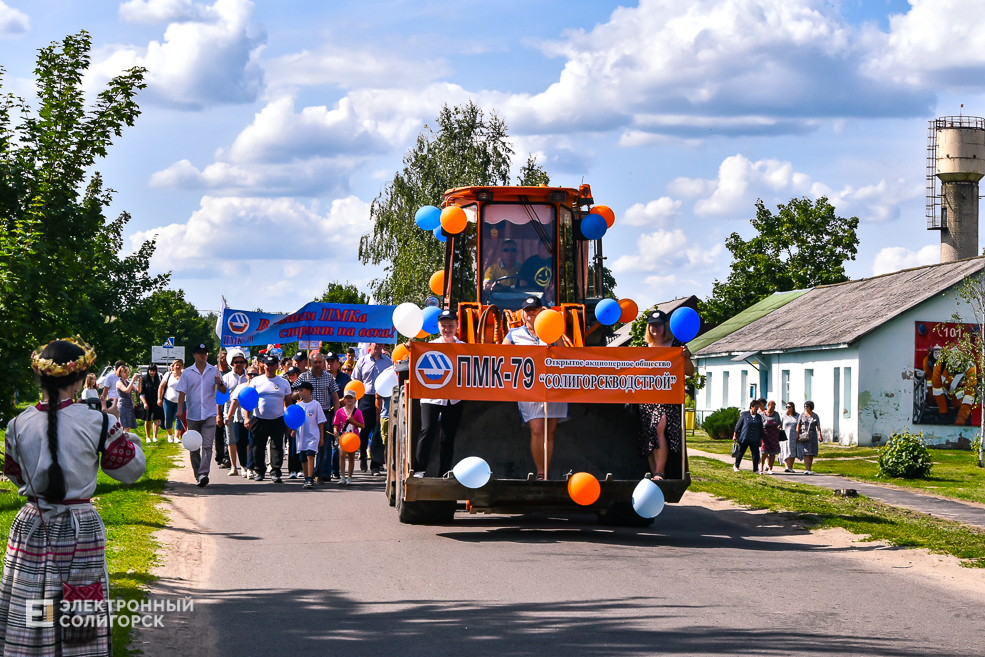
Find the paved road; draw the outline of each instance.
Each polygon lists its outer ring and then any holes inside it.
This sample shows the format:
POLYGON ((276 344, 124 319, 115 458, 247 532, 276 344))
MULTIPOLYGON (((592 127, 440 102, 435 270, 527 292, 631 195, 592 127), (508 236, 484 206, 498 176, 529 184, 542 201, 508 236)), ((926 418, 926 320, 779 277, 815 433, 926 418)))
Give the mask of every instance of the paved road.
MULTIPOLYGON (((749 513, 689 506, 668 507, 653 528, 638 530, 604 528, 588 517, 564 519, 458 515, 453 526, 433 527, 402 526, 380 492, 380 484, 365 476, 348 491, 334 485, 303 493, 298 481, 279 486, 218 476, 205 492, 183 483, 174 490, 178 505, 206 495, 203 525, 215 541, 215 561, 195 592, 196 615, 140 636, 147 655, 318 655, 322 656, 551 655, 893 655, 908 656, 985 654, 985 636, 975 630, 981 601, 903 571, 844 555, 836 548, 793 542, 789 537, 802 531, 788 525, 750 527, 749 513)), ((187 583, 164 580, 159 592, 182 595, 187 583)))

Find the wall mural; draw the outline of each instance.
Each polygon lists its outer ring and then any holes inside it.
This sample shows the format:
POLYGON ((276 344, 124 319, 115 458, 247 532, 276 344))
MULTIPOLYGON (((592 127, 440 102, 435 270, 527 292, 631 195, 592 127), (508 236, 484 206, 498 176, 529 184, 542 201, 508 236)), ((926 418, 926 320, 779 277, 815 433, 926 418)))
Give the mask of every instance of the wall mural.
POLYGON ((966 334, 978 335, 978 326, 973 324, 920 321, 915 323, 914 398, 914 424, 981 426, 982 402, 976 398, 976 387, 979 367, 973 359, 945 353, 944 348, 957 343, 966 334))

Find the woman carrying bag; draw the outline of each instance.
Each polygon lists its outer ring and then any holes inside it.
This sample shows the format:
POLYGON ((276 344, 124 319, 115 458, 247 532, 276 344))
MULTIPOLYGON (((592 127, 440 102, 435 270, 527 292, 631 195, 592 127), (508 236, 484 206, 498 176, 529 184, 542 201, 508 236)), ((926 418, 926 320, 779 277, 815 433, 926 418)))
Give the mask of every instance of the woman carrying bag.
POLYGON ((111 632, 105 617, 109 590, 105 551, 106 533, 101 519, 90 503, 100 466, 112 479, 129 484, 138 480, 145 470, 145 462, 139 439, 126 433, 115 416, 72 403, 96 357, 94 350, 78 338, 54 341, 32 355, 32 367, 39 374, 44 401, 25 410, 11 422, 6 433, 4 474, 18 486, 18 493, 28 499, 11 525, 0 587, 0 655, 111 655, 111 632), (62 601, 93 600, 92 611, 84 608, 63 612, 62 601), (43 623, 48 608, 55 612, 52 626, 43 623), (73 626, 74 616, 97 615, 73 626))
POLYGON ((735 428, 733 438, 733 454, 735 461, 733 468, 734 472, 739 472, 741 462, 747 448, 749 449, 754 473, 759 473, 760 448, 764 433, 764 426, 758 400, 752 400, 749 407, 749 411, 741 414, 735 428))
POLYGON ((806 475, 813 475, 812 466, 813 461, 819 452, 819 444, 822 440, 819 418, 814 412, 814 402, 806 401, 804 407, 804 411, 799 417, 797 423, 797 458, 804 460, 806 475))

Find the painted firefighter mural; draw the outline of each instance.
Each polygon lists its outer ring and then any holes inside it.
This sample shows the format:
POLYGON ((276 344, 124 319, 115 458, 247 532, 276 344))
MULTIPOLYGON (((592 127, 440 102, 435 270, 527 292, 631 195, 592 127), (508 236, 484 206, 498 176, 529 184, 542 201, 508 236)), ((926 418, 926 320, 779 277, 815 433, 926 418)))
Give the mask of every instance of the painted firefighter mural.
POLYGON ((980 364, 970 353, 976 353, 978 349, 955 349, 954 347, 970 335, 977 337, 977 326, 970 324, 931 322, 916 322, 915 338, 914 415, 913 420, 915 424, 953 425, 962 426, 981 426, 981 404, 976 395, 980 364))

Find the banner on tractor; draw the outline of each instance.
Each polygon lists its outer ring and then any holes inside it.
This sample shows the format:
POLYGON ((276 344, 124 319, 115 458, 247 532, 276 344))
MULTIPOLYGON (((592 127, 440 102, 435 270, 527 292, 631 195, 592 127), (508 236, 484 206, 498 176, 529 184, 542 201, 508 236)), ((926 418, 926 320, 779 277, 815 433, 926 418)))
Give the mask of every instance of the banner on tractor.
POLYGON ((392 323, 393 305, 337 304, 310 302, 295 312, 287 315, 245 311, 223 308, 220 326, 222 347, 247 346, 262 344, 300 341, 361 342, 393 344, 397 341, 397 332, 392 323))
POLYGON ((442 344, 411 342, 410 396, 414 398, 502 401, 597 403, 650 403, 683 404, 685 400, 684 356, 681 348, 617 348, 595 347, 581 348, 466 344, 442 344))

